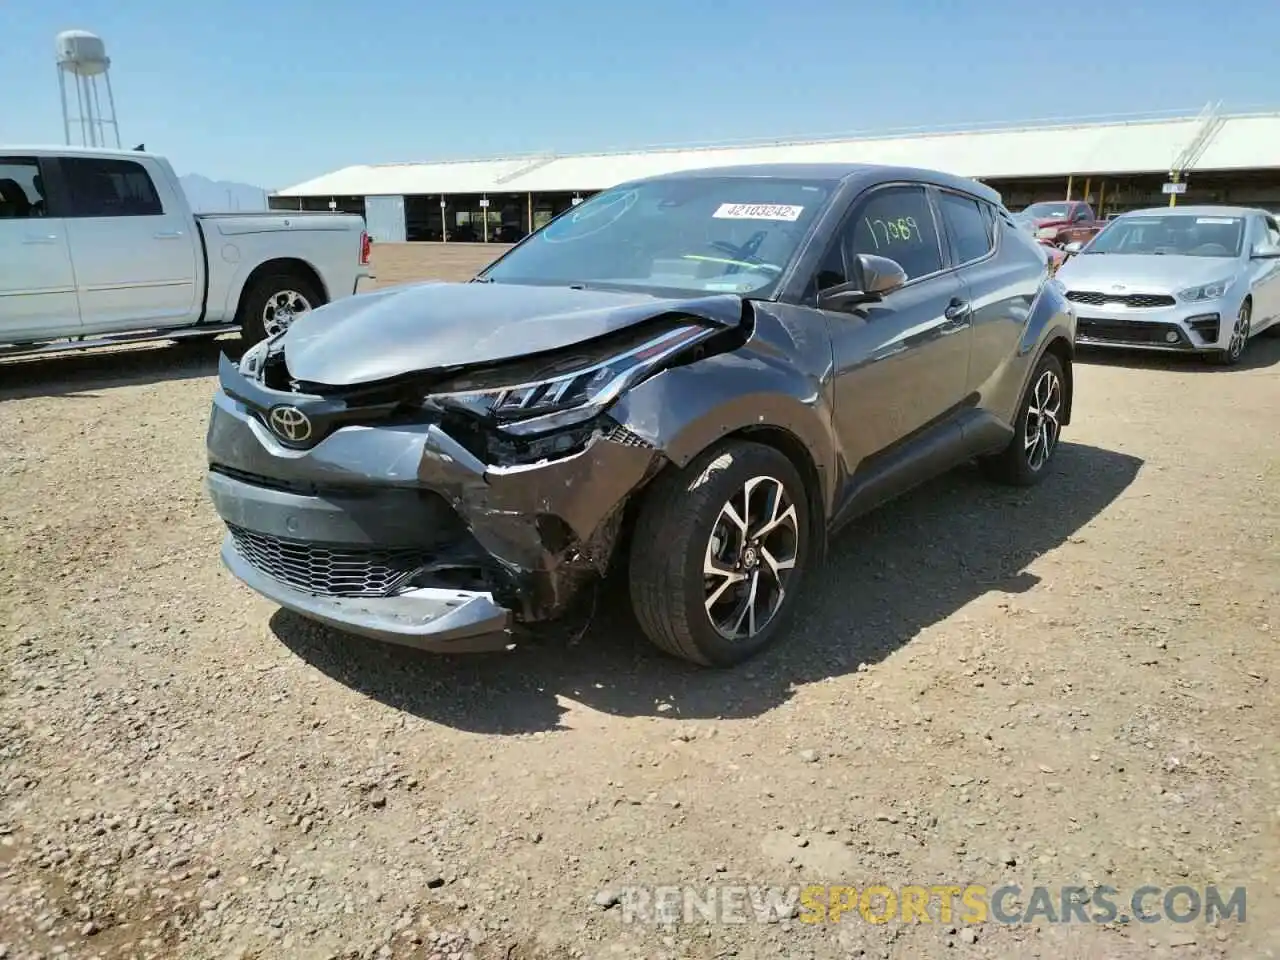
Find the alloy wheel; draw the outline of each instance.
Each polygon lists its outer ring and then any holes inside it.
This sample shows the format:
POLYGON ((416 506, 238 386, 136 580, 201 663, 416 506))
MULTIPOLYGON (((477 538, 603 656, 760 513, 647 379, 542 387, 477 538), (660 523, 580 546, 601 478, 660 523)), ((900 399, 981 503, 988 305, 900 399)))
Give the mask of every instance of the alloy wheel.
POLYGON ((704 560, 705 610, 712 625, 722 637, 735 642, 756 636, 773 620, 785 601, 787 584, 798 560, 801 534, 797 510, 782 482, 772 476, 755 476, 723 505, 708 540, 704 560))
POLYGON ((310 310, 312 306, 305 296, 295 290, 282 290, 267 299, 262 312, 262 326, 268 337, 273 337, 287 330, 295 317, 310 310))
POLYGON ((1060 435, 1060 414, 1063 396, 1061 381, 1054 370, 1044 370, 1037 380, 1032 391, 1027 411, 1024 432, 1024 450, 1029 469, 1035 472, 1041 470, 1052 454, 1060 435))
POLYGON ((1238 359, 1243 352, 1250 333, 1251 323, 1251 311, 1248 304, 1241 305, 1241 307, 1234 325, 1228 347, 1228 354, 1233 361, 1238 359))

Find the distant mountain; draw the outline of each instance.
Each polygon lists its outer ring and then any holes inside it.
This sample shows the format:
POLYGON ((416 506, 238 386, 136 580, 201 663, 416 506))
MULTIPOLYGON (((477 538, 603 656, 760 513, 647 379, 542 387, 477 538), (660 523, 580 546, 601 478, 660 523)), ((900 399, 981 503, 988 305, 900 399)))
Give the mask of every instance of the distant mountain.
POLYGON ((193 211, 203 213, 249 211, 268 210, 267 191, 247 184, 212 180, 197 174, 189 174, 179 178, 193 211))

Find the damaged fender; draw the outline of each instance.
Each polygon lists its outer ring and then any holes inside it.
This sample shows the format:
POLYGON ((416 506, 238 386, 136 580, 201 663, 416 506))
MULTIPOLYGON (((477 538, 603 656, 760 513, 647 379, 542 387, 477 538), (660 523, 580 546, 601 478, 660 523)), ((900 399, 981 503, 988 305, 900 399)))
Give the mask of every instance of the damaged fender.
POLYGON ((622 513, 631 494, 661 468, 666 461, 653 447, 619 442, 601 431, 583 450, 562 459, 526 465, 504 466, 485 465, 437 429, 423 451, 419 474, 423 484, 443 492, 482 548, 505 568, 512 590, 503 600, 518 605, 525 620, 542 620, 561 612, 584 575, 604 575, 621 525, 622 513))
POLYGON ((626 429, 654 445, 669 460, 681 468, 723 436, 763 428, 784 431, 805 449, 816 473, 820 502, 814 504, 815 526, 831 515, 841 476, 841 458, 833 423, 829 375, 831 360, 829 341, 802 321, 794 324, 788 316, 768 310, 772 305, 756 303, 754 331, 745 344, 736 350, 706 357, 690 364, 666 369, 638 385, 619 399, 610 412, 626 429))

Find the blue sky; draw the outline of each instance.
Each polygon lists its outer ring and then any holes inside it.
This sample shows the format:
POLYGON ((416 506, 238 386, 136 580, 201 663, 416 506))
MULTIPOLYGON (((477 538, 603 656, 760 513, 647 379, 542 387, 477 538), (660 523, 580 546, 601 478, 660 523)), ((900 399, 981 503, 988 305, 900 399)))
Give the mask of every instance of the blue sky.
POLYGON ((224 0, 190 5, 172 0, 47 0, 39 3, 6 3, 0 39, 0 142, 60 142, 62 133, 52 38, 62 29, 94 30, 107 41, 122 139, 168 155, 179 170, 278 189, 351 163, 584 151, 687 142, 832 134, 886 128, 1189 109, 1220 98, 1228 108, 1280 108, 1280 5, 1273 0, 1169 1, 908 0, 852 3, 838 0, 649 0, 639 3, 575 0, 224 0))

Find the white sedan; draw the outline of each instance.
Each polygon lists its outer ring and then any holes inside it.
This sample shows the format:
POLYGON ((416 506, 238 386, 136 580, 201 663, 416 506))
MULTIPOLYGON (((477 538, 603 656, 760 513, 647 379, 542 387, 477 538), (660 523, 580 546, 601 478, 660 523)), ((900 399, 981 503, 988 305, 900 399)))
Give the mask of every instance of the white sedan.
POLYGON ((1189 206, 1177 208, 1161 207, 1122 214, 1083 247, 1071 243, 1066 250, 1073 255, 1055 274, 1079 313, 1076 342, 1080 345, 1197 353, 1229 366, 1240 361, 1251 337, 1270 328, 1280 331, 1280 225, 1272 215, 1262 209, 1219 206, 1189 206))

